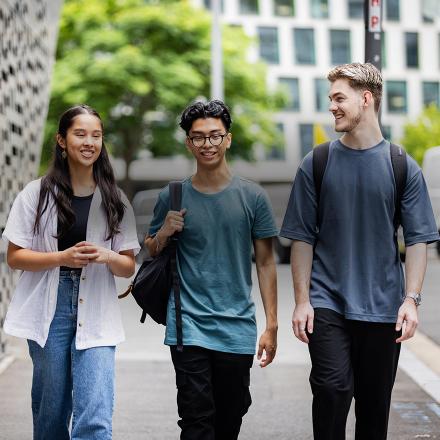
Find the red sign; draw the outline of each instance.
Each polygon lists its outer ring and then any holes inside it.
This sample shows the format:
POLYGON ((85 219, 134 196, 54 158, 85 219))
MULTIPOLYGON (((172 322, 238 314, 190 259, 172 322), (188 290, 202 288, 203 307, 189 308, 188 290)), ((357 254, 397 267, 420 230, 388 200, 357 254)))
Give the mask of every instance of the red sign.
POLYGON ((369 3, 369 23, 368 28, 369 32, 381 32, 381 5, 382 1, 380 0, 370 0, 369 3))

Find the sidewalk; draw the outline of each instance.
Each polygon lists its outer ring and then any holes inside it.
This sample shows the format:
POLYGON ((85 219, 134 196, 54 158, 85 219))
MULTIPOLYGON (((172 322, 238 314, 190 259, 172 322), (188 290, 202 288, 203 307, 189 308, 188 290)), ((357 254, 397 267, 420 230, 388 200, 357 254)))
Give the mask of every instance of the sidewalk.
MULTIPOLYGON (((167 347, 162 345, 164 328, 147 320, 144 325, 139 324, 140 312, 133 300, 129 299, 121 302, 127 341, 119 346, 117 353, 116 390, 114 424, 114 440, 177 440, 178 436, 175 381, 167 347)), ((307 347, 292 336, 290 322, 293 300, 291 296, 289 268, 283 265, 279 270, 279 349, 274 364, 262 370, 256 364, 252 370, 251 385, 253 403, 243 422, 240 440, 312 440, 311 409, 311 396, 308 380, 310 368, 307 347)), ((420 387, 435 391, 430 381, 440 388, 440 348, 429 339, 421 337, 404 346, 393 396, 388 440, 440 439, 440 397, 438 402, 420 387), (418 384, 407 375, 406 370, 414 377, 422 371, 418 384)), ((26 351, 28 346, 21 340, 12 339, 17 359, 0 377, 0 440, 28 440, 32 438, 32 427, 30 403, 31 375, 31 365, 26 351)), ((254 296, 256 302, 258 323, 264 322, 262 306, 258 296, 254 296)), ((353 439, 353 415, 351 412, 347 429, 347 440, 353 439)), ((118 288, 121 292, 127 281, 118 280, 118 288)))
MULTIPOLYGON (((114 440, 178 440, 177 413, 175 399, 174 375, 170 362, 158 361, 117 361, 117 385, 114 424, 114 440)), ((244 420, 240 440, 262 440, 268 438, 280 440, 305 440, 312 439, 311 414, 311 398, 308 383, 308 366, 283 364, 275 365, 265 370, 255 367, 252 374, 252 388, 253 404, 244 420)), ((388 439, 393 440, 407 440, 419 438, 440 439, 440 405, 436 403, 404 374, 400 370, 396 383, 392 406, 388 439)), ((0 440, 28 440, 32 438, 32 426, 30 404, 31 364, 26 360, 16 360, 0 378, 0 440)), ((353 439, 353 417, 351 413, 347 433, 347 439, 353 439)))

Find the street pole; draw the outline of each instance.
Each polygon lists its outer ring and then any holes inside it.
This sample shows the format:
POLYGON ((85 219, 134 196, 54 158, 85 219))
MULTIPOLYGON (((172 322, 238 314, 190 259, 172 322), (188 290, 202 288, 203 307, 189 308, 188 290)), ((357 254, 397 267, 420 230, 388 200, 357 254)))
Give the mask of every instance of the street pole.
MULTIPOLYGON (((365 61, 373 64, 380 72, 382 68, 382 46, 381 42, 382 34, 382 0, 364 0, 365 33, 365 61)), ((382 129, 382 125, 381 118, 382 112, 380 108, 378 118, 381 129, 382 129)))
POLYGON ((211 45, 211 99, 217 99, 224 100, 224 89, 223 68, 222 45, 222 40, 220 19, 221 11, 221 0, 211 0, 212 20, 211 45))
POLYGON ((382 46, 381 42, 382 24, 382 0, 364 0, 365 33, 365 62, 368 62, 372 64, 380 70, 382 67, 382 46))

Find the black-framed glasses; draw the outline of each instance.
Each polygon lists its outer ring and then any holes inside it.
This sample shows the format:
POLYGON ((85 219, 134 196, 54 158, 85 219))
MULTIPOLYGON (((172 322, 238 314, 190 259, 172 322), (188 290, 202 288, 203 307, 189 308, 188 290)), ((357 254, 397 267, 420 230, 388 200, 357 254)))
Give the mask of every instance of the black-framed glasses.
POLYGON ((224 133, 226 134, 214 134, 206 137, 204 136, 197 135, 192 137, 187 136, 190 140, 194 147, 199 148, 204 147, 207 138, 212 146, 217 146, 221 145, 221 144, 228 133, 224 133))

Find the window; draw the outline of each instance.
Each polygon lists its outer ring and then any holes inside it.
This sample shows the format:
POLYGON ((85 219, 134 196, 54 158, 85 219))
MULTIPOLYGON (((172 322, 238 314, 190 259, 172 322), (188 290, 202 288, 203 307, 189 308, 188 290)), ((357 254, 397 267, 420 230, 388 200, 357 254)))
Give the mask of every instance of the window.
POLYGON ((423 82, 423 102, 424 106, 428 106, 432 104, 434 104, 438 107, 440 107, 440 97, 439 82, 423 82))
POLYGON ((313 124, 300 124, 300 134, 301 154, 303 158, 306 155, 312 150, 313 146, 314 139, 313 138, 313 124))
POLYGON ((274 15, 279 16, 293 16, 294 14, 294 0, 274 0, 274 15))
POLYGON ((292 110, 297 111, 300 109, 299 94, 299 83, 297 78, 279 78, 279 84, 284 90, 288 97, 288 101, 285 110, 292 110))
POLYGON ((348 0, 348 14, 350 18, 363 18, 364 16, 364 0, 348 0))
POLYGON ((294 57, 297 64, 306 65, 315 64, 315 56, 314 33, 313 29, 294 29, 294 41, 295 55, 294 57))
POLYGON ((422 14, 422 19, 424 23, 434 23, 434 20, 437 15, 439 10, 438 7, 438 3, 437 5, 438 0, 422 0, 421 10, 422 14))
POLYGON ((314 18, 328 18, 329 14, 328 7, 328 0, 310 0, 311 16, 314 18))
POLYGON ((412 32, 406 32, 405 35, 406 59, 406 63, 407 67, 418 67, 419 62, 418 49, 418 33, 412 32))
POLYGON ((284 125, 281 123, 277 123, 276 125, 279 132, 280 136, 283 140, 282 144, 274 145, 267 151, 265 156, 267 160, 285 160, 285 155, 284 134, 284 125))
POLYGON ((390 21, 399 21, 400 19, 400 0, 386 0, 385 5, 385 9, 386 19, 390 21))
POLYGON ((258 0, 240 0, 240 13, 243 14, 258 14, 259 10, 258 0))
POLYGON ((258 27, 259 43, 259 48, 260 58, 271 64, 279 64, 278 35, 278 29, 274 27, 258 27))
POLYGON ((330 33, 331 59, 331 63, 336 65, 341 64, 349 63, 351 58, 350 37, 350 32, 345 30, 331 30, 330 33))
POLYGON ((391 141, 392 132, 391 131, 391 126, 387 125, 383 125, 382 128, 382 133, 385 140, 391 141))
POLYGON ((386 81, 388 113, 407 113, 407 89, 405 81, 386 81))
POLYGON ((325 79, 320 78, 315 80, 315 104, 317 112, 327 112, 329 108, 329 100, 328 96, 329 92, 329 82, 325 79))
MULTIPOLYGON (((205 8, 211 10, 212 8, 212 4, 213 0, 204 0, 204 4, 205 8)), ((223 14, 224 10, 224 0, 221 0, 220 5, 221 11, 223 14)))

